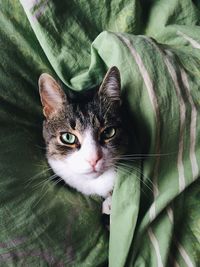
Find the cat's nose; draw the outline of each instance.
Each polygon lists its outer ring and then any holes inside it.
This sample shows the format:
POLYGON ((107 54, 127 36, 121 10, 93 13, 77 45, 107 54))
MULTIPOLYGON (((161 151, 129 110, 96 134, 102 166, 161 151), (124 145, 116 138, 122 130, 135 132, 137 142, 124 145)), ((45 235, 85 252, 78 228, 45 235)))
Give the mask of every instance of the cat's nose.
POLYGON ((92 158, 88 160, 87 160, 92 167, 94 168, 102 157, 102 155, 98 154, 100 155, 96 155, 98 156, 92 158))

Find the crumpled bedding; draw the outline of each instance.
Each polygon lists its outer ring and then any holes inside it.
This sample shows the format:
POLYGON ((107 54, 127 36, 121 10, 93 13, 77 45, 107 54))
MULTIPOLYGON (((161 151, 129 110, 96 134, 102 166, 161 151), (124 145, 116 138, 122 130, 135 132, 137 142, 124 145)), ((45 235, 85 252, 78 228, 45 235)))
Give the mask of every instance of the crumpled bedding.
POLYGON ((19 0, 5 0, 0 3, 0 167, 0 266, 28 266, 129 267, 200 266, 200 260, 200 119, 200 5, 198 1, 184 0, 154 1, 133 0, 97 1, 19 0), (110 234, 102 222, 101 207, 102 198, 94 197, 86 197, 56 180, 45 159, 45 148, 42 137, 42 110, 39 97, 37 81, 41 72, 47 72, 61 81, 64 89, 80 91, 99 84, 108 68, 114 65, 120 68, 124 106, 128 110, 130 127, 137 149, 132 146, 133 155, 120 166, 113 194, 110 234))

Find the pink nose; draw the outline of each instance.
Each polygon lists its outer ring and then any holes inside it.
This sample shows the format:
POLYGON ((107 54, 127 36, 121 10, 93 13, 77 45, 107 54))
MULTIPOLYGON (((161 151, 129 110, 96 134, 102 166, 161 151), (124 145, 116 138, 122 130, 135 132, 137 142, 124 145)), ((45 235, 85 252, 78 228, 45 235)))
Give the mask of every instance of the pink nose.
POLYGON ((102 158, 102 155, 98 154, 100 155, 95 155, 97 156, 92 158, 86 161, 90 162, 89 163, 93 168, 97 165, 98 161, 102 158))

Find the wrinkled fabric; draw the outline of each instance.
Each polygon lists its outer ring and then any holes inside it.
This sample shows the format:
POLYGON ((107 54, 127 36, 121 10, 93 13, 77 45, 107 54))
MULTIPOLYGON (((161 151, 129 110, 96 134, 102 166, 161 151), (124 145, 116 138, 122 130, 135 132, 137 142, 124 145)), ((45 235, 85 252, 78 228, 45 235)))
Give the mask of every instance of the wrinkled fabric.
POLYGON ((158 1, 128 0, 102 1, 14 0, 5 0, 0 3, 0 165, 0 266, 64 266, 97 267, 188 266, 200 266, 200 185, 199 181, 200 169, 200 7, 199 1, 181 0, 158 1), (114 65, 118 67, 121 74, 123 105, 127 112, 133 146, 131 150, 133 155, 126 158, 119 167, 118 175, 113 194, 110 233, 103 224, 101 212, 102 199, 95 197, 86 197, 54 179, 45 157, 45 147, 42 136, 42 122, 43 118, 37 83, 40 73, 47 72, 62 82, 63 89, 80 91, 100 84, 108 68, 114 65))

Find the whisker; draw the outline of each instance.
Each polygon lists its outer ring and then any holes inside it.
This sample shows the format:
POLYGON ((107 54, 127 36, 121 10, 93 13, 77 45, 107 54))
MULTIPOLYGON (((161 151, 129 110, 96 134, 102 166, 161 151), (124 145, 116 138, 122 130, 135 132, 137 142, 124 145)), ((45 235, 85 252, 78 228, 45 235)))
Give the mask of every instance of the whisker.
POLYGON ((44 170, 29 178, 28 177, 28 181, 39 177, 40 175, 45 173, 50 170, 51 170, 51 166, 50 168, 48 168, 44 170))
POLYGON ((43 180, 32 187, 32 188, 36 188, 40 186, 41 186, 47 182, 52 180, 56 178, 57 177, 59 176, 57 174, 53 174, 53 175, 43 180))
MULTIPOLYGON (((144 183, 144 185, 148 188, 151 193, 153 193, 152 189, 149 187, 151 186, 149 186, 141 180, 141 178, 136 175, 135 177, 139 180, 137 181, 139 181, 143 183, 144 183)), ((138 186, 139 190, 141 190, 142 194, 143 193, 147 196, 149 195, 147 193, 142 187, 138 186)), ((121 170, 124 171, 124 167, 117 167, 121 170)), ((129 171, 126 171, 125 169, 125 173, 128 172, 126 173, 130 174, 133 172, 129 171)))
MULTIPOLYGON (((49 190, 49 189, 48 187, 46 191, 39 199, 33 206, 33 208, 37 206, 42 200, 43 198, 44 200, 44 198, 48 192, 49 190)), ((59 178, 57 182, 56 180, 56 183, 52 184, 55 186, 56 185, 61 181, 62 181, 62 178, 59 178)), ((43 192, 44 186, 43 184, 42 190, 43 192)))
POLYGON ((48 192, 49 190, 48 188, 46 191, 38 200, 33 206, 33 208, 37 206, 42 200, 48 192))
MULTIPOLYGON (((142 172, 141 171, 140 169, 133 165, 134 166, 130 166, 126 164, 122 163, 118 162, 120 163, 116 163, 122 165, 126 168, 128 167, 135 170, 139 173, 141 174, 142 178, 144 178, 145 178, 145 180, 147 180, 152 186, 153 188, 155 186, 153 182, 150 180, 152 179, 147 176, 142 172)), ((144 179, 143 180, 144 184, 145 183, 144 180, 144 179)))
POLYGON ((48 168, 44 170, 31 177, 25 180, 27 181, 24 183, 26 183, 25 188, 27 188, 30 184, 32 182, 36 179, 39 179, 37 178, 41 177, 41 175, 46 173, 50 170, 52 169, 50 168, 48 168))
MULTIPOLYGON (((127 170, 127 172, 127 173, 131 174, 133 170, 137 172, 142 178, 144 177, 152 186, 153 187, 155 186, 149 177, 145 176, 140 170, 140 169, 135 166, 130 166, 132 167, 125 165, 127 164, 124 164, 116 163, 120 165, 118 166, 125 168, 125 172, 127 170), (128 171, 127 168, 128 166, 129 170, 128 171)), ((138 177, 137 177, 142 183, 143 184, 153 193, 153 191, 151 187, 146 183, 147 182, 143 180, 145 179, 142 179, 138 177)))
POLYGON ((154 157, 161 156, 168 156, 178 153, 176 152, 171 152, 167 153, 149 153, 145 154, 147 153, 133 154, 124 154, 120 157, 128 157, 126 158, 130 157, 134 157, 132 158, 139 157, 152 157, 156 156, 154 157))
POLYGON ((142 159, 140 158, 131 158, 133 159, 129 158, 121 157, 117 158, 119 157, 115 157, 111 159, 114 160, 118 160, 118 161, 122 160, 126 161, 125 160, 128 162, 129 161, 133 161, 137 162, 137 159, 142 159))
POLYGON ((64 179, 60 178, 53 184, 55 186, 56 185, 62 181, 64 179))

